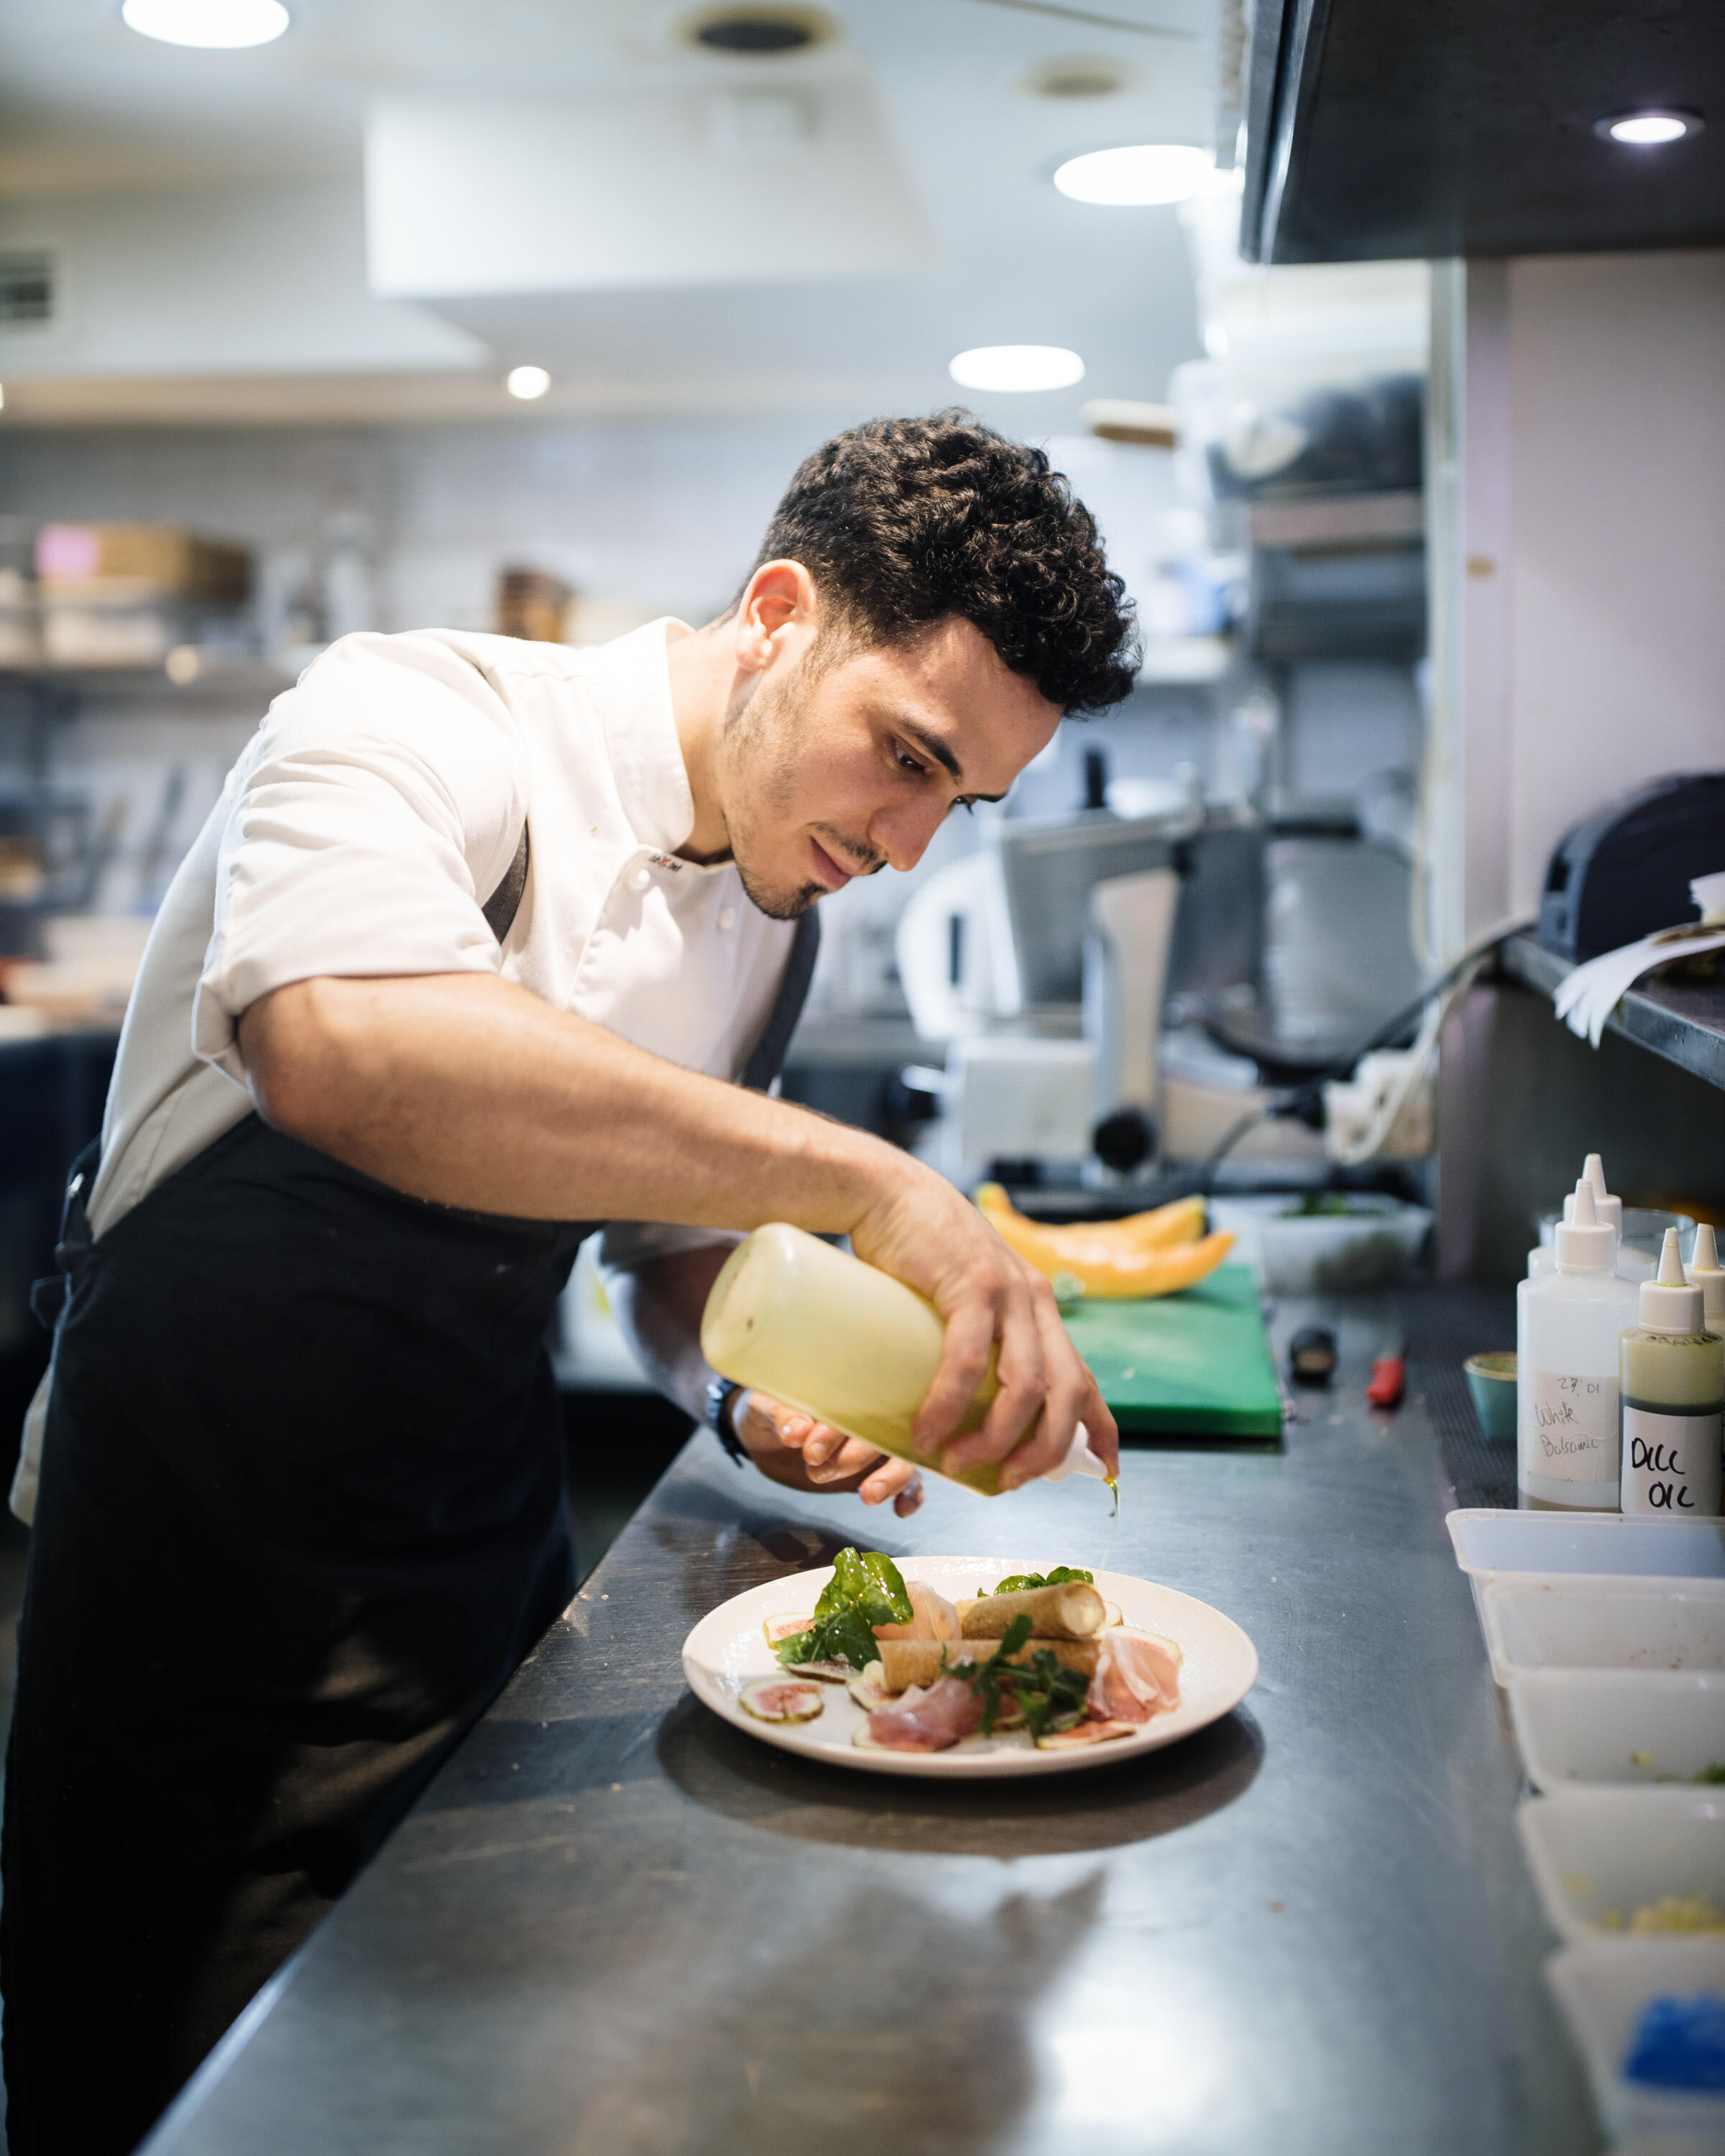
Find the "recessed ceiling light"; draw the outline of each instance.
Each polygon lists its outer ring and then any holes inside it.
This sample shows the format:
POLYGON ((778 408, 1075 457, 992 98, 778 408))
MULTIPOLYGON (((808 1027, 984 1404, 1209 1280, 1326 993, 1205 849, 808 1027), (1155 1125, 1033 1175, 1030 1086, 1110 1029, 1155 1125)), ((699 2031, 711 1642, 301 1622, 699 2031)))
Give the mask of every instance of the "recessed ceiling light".
POLYGON ((511 370, 506 378, 505 387, 511 396, 521 401, 534 401, 544 396, 551 387, 551 377, 547 369, 533 365, 521 365, 511 370))
POLYGON ((1082 379, 1086 370, 1081 356, 1065 348, 1037 345, 1003 345, 968 349, 957 355, 949 364, 949 376, 962 387, 982 391, 1011 392, 1050 390, 1068 387, 1082 379))
POLYGON ((1054 185, 1065 195, 1083 203, 1109 206, 1150 206, 1180 203, 1195 192, 1213 165, 1213 153, 1189 145, 1128 145, 1079 155, 1061 164, 1054 173, 1054 185))
POLYGON ((1697 114, 1668 109, 1657 108, 1609 116, 1595 123, 1595 132, 1619 143, 1634 146, 1651 146, 1669 143, 1702 131, 1703 123, 1697 114))
POLYGON ((757 3, 707 8, 682 24, 682 33, 690 42, 710 50, 748 57, 773 57, 801 51, 829 40, 834 33, 829 19, 814 8, 773 3, 773 0, 756 0, 757 3))
POLYGON ((1024 80, 1022 87, 1031 95, 1055 100, 1086 100, 1115 94, 1125 88, 1130 77, 1127 68, 1113 59, 1070 59, 1049 61, 1035 69, 1024 80))
POLYGON ((290 27, 290 14, 281 0, 122 0, 121 19, 134 31, 156 40, 187 47, 233 49, 259 46, 276 39, 290 27))

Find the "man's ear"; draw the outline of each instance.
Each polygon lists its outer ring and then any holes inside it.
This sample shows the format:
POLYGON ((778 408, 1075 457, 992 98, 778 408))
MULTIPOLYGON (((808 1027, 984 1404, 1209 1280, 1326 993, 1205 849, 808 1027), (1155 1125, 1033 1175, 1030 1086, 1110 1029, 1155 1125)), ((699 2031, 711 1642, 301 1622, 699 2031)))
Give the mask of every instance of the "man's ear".
POLYGON ((763 671, 798 629, 811 636, 815 628, 816 604, 813 580, 802 563, 783 558, 762 564, 753 574, 738 606, 734 632, 737 663, 742 671, 763 671))

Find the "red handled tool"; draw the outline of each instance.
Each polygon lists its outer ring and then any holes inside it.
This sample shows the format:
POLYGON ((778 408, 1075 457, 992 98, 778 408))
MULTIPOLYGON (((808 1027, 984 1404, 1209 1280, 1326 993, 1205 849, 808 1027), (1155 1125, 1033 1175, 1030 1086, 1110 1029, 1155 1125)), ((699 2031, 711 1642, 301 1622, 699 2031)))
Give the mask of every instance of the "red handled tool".
POLYGON ((1394 1352, 1374 1358, 1365 1392, 1367 1401, 1374 1407, 1388 1409, 1399 1406, 1404 1393, 1406 1348, 1405 1343, 1394 1352))

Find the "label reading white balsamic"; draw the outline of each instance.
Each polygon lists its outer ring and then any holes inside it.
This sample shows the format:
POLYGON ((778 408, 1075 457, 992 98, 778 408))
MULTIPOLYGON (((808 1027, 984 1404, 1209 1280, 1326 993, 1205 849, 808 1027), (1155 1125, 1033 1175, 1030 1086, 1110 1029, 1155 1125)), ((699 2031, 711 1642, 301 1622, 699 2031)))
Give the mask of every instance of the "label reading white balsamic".
POLYGON ((1614 1481, 1619 1469, 1619 1385, 1615 1376, 1585 1377, 1540 1371, 1536 1374, 1533 1411, 1535 1459, 1528 1464, 1538 1475, 1559 1480, 1588 1482, 1614 1481))
POLYGON ((1620 1503, 1624 1512, 1712 1516, 1719 1513, 1722 1496, 1722 1415, 1718 1408, 1698 1414, 1661 1412, 1625 1404, 1623 1409, 1620 1503))

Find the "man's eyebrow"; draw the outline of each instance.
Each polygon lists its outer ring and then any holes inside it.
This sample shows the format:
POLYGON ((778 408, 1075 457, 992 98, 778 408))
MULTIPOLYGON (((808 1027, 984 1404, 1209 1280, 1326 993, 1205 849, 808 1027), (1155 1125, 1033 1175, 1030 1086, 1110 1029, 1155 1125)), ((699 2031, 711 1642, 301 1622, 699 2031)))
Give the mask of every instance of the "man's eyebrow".
MULTIPOLYGON (((949 745, 938 736, 927 732, 913 722, 901 719, 897 721, 900 729, 917 747, 943 767, 962 791, 963 786, 963 775, 961 765, 949 745)), ((984 802, 997 803, 1007 798, 1003 794, 978 794, 968 798, 984 802)))

